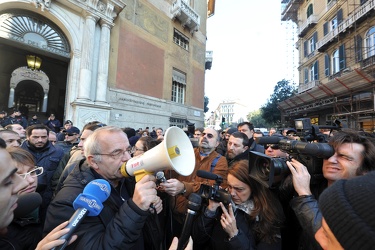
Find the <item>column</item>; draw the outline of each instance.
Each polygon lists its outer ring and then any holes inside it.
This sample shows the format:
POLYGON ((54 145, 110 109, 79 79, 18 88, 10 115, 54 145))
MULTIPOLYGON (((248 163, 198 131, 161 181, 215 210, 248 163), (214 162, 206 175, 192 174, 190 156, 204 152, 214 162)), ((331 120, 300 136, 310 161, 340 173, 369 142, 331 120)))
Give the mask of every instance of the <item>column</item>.
POLYGON ((100 52, 99 50, 98 78, 97 79, 96 97, 95 100, 97 102, 102 102, 107 103, 106 96, 108 76, 109 59, 110 41, 110 32, 111 26, 107 23, 103 21, 101 23, 100 52))
POLYGON ((46 112, 47 110, 48 96, 48 92, 46 93, 45 91, 43 99, 42 112, 46 112))
POLYGON ((86 17, 83 37, 82 44, 82 50, 81 48, 82 53, 80 71, 79 83, 78 92, 78 99, 90 100, 90 94, 92 78, 92 67, 94 46, 95 30, 95 25, 98 19, 92 15, 88 14, 86 17))
POLYGON ((15 91, 14 87, 11 87, 10 90, 8 102, 8 108, 12 108, 14 105, 13 106, 14 99, 14 95, 15 91))

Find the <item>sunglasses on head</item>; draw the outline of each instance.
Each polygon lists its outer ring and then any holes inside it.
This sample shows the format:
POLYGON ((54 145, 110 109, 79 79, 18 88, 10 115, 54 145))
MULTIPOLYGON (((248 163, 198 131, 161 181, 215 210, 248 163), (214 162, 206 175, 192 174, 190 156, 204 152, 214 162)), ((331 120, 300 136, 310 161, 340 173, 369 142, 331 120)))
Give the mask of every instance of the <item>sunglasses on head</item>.
POLYGON ((279 145, 277 144, 268 144, 263 147, 267 150, 270 146, 271 148, 272 149, 279 149, 279 145))
POLYGON ((211 139, 215 136, 213 134, 207 133, 202 133, 203 138, 205 136, 207 136, 207 138, 211 139))

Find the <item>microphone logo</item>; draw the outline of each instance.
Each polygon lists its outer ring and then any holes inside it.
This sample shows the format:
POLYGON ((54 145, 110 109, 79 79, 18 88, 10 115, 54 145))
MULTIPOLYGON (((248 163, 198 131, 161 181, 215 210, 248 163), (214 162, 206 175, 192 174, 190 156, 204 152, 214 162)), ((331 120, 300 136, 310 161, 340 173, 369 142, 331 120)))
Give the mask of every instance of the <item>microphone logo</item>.
POLYGON ((86 207, 85 209, 84 207, 77 216, 77 218, 73 221, 72 226, 75 227, 85 215, 87 211, 86 207))
POLYGON ((110 190, 108 189, 108 185, 104 184, 106 183, 101 183, 95 180, 94 180, 90 182, 92 183, 91 184, 98 186, 100 189, 101 190, 108 194, 110 193, 110 190))

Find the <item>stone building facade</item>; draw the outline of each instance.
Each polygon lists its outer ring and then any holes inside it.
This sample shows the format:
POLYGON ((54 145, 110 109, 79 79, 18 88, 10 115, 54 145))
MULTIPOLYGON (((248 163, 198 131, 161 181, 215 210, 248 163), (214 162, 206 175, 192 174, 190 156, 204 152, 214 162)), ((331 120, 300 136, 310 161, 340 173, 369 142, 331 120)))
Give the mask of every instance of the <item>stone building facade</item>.
POLYGON ((184 127, 189 123, 194 123, 198 126, 203 126, 204 118, 204 95, 206 39, 207 1, 193 0, 5 0, 0 3, 0 100, 0 108, 5 109, 27 107, 31 113, 46 117, 52 112, 61 120, 72 120, 76 126, 81 127, 89 121, 98 120, 105 123, 122 127, 146 128, 151 126, 166 128, 173 125, 184 127), (26 65, 26 55, 34 55, 42 60, 40 69, 32 69, 26 65))

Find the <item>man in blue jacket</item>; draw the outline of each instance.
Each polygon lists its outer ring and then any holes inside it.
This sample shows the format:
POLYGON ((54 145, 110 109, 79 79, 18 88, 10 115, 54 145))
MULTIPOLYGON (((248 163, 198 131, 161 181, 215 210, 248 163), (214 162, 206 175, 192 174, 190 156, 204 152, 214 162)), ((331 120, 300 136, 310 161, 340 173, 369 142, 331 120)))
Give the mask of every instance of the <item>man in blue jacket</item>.
POLYGON ((42 175, 38 176, 38 182, 37 191, 42 195, 43 201, 41 207, 40 216, 43 220, 48 206, 51 200, 53 193, 51 187, 51 179, 59 163, 63 156, 63 150, 59 148, 55 148, 48 140, 49 130, 45 125, 40 124, 36 124, 28 127, 26 131, 26 141, 20 146, 32 154, 38 167, 43 167, 44 170, 42 175))

